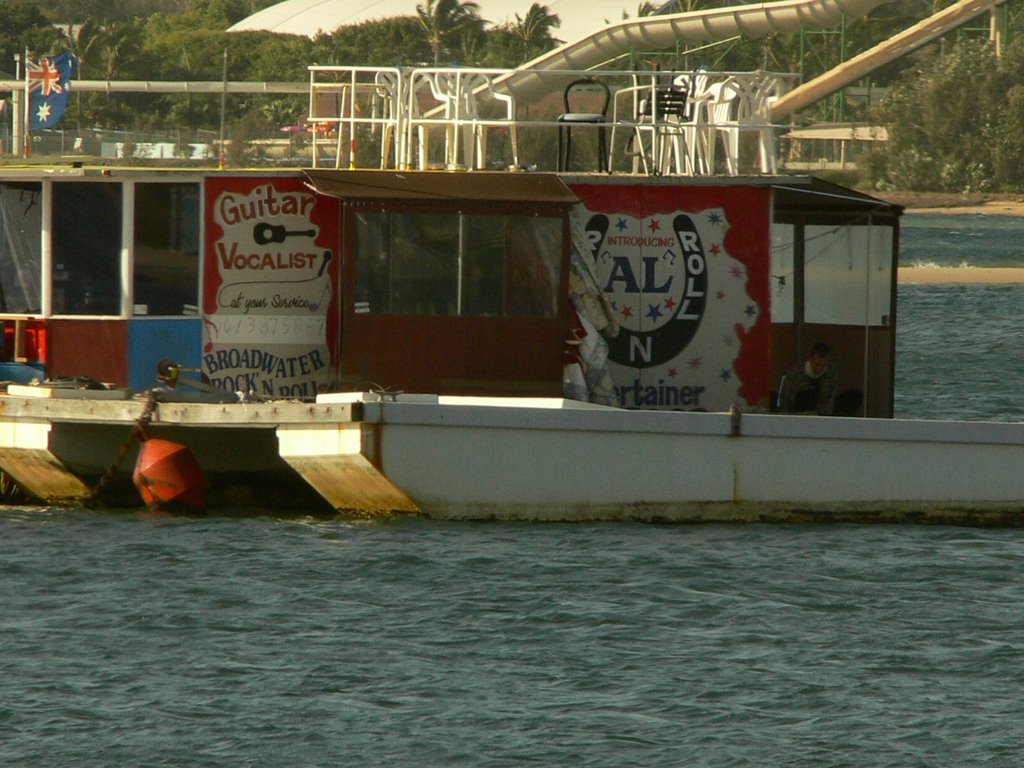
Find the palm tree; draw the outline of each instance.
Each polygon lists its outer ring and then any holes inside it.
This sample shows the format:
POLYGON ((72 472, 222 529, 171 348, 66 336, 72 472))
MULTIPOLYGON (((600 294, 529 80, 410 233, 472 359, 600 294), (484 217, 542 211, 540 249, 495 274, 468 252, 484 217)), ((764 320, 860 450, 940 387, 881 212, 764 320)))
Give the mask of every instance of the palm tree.
POLYGON ((107 25, 103 30, 99 43, 106 60, 106 69, 105 76, 108 81, 116 79, 122 63, 132 60, 140 49, 141 31, 141 22, 131 21, 116 21, 107 25))
POLYGON ((516 14, 513 30, 515 34, 523 44, 524 61, 529 60, 533 55, 547 50, 562 42, 552 36, 552 30, 560 26, 561 21, 558 15, 551 13, 549 7, 535 2, 530 7, 523 18, 516 14))
POLYGON ((458 0, 427 0, 422 4, 417 6, 417 14, 421 24, 427 33, 434 55, 434 66, 439 65, 441 50, 451 37, 475 27, 480 28, 485 23, 479 14, 479 5, 471 0, 462 1, 458 0))

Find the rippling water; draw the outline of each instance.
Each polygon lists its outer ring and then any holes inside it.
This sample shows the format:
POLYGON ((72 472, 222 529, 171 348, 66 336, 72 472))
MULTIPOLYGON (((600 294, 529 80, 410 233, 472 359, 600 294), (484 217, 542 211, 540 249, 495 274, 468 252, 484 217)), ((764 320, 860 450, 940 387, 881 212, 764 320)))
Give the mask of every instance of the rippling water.
MULTIPOLYGON (((1024 359, 1024 285, 904 285, 899 286, 895 416, 907 418, 1024 421, 1024 395, 1017 384, 1024 359)), ((904 217, 901 227, 901 264, 992 267, 1024 267, 1024 217, 993 215, 955 215, 911 214, 904 217)))
POLYGON ((901 264, 913 266, 927 266, 1024 267, 1024 239, 1020 236, 1024 229, 1024 217, 987 214, 919 214, 908 213, 901 220, 901 264))
MULTIPOLYGON (((804 766, 810 767, 1019 766, 1024 745, 1024 531, 915 526, 693 526, 446 523, 410 520, 371 524, 264 516, 176 519, 142 514, 6 509, 0 520, 0 766, 495 766, 804 766)), ((1021 286, 900 286, 896 415, 932 418, 1020 419, 1021 286)))
POLYGON ((263 518, 184 520, 76 512, 2 513, 0 524, 4 540, 0 721, 5 765, 486 766, 809 766, 1018 765, 1024 736, 1019 697, 1024 678, 1024 532, 923 527, 550 525, 402 522, 372 525, 263 518))
POLYGON ((905 418, 1016 421, 1024 420, 1024 393, 1019 382, 1024 361, 1024 285, 900 285, 898 300, 895 416, 905 418))

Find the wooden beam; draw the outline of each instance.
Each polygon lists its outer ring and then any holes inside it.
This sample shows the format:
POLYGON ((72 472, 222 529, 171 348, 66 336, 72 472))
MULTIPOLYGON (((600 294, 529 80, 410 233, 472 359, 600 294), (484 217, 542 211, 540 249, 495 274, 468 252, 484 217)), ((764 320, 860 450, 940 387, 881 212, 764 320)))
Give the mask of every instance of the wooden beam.
POLYGON ((420 509, 405 493, 382 474, 362 454, 306 456, 282 456, 305 480, 312 487, 338 511, 360 515, 377 516, 403 514, 420 514, 420 509))
POLYGON ((778 122, 800 109, 816 102, 899 57, 911 52, 987 11, 997 4, 998 0, 962 0, 914 25, 881 43, 783 95, 772 106, 771 120, 778 122))

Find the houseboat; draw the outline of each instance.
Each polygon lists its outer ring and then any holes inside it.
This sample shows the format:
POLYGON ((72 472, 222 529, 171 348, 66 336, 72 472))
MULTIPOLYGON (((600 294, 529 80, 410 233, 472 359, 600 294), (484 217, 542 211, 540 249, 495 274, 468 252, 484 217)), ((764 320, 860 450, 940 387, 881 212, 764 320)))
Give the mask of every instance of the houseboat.
POLYGON ((900 207, 810 176, 779 174, 768 105, 786 88, 786 77, 769 73, 543 72, 544 92, 515 85, 524 73, 479 70, 312 67, 310 91, 313 162, 307 169, 198 170, 88 166, 4 168, 0 180, 0 286, 5 392, 0 398, 0 469, 12 485, 43 503, 139 504, 129 479, 140 446, 156 438, 187 446, 206 476, 210 506, 262 504, 360 513, 406 512, 438 517, 560 519, 883 519, 894 516, 1005 522, 1020 514, 1024 490, 1006 466, 1018 457, 1024 434, 1016 425, 956 425, 892 420, 900 207), (820 342, 831 348, 839 389, 860 393, 847 415, 799 417, 774 413, 784 372, 820 342))

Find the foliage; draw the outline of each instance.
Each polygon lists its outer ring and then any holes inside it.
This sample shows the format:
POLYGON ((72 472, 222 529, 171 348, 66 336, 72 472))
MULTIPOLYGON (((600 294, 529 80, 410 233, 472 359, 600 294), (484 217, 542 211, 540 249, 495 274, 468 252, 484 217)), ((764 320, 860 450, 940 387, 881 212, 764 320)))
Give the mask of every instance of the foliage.
POLYGON ((312 61, 324 65, 362 65, 373 66, 422 65, 432 60, 433 56, 425 31, 416 16, 397 17, 342 27, 329 34, 321 34, 312 43, 312 61))
POLYGON ((52 27, 49 20, 38 8, 32 5, 14 3, 9 0, 0 0, 0 71, 14 72, 14 57, 23 55, 26 49, 36 52, 50 53, 55 50, 60 41, 60 33, 52 27))
POLYGON ((548 6, 534 2, 523 17, 515 13, 515 23, 512 30, 517 39, 522 45, 522 62, 529 61, 561 42, 553 37, 553 31, 561 25, 561 21, 557 15, 552 13, 548 6))
POLYGON ((526 63, 559 45, 562 41, 554 37, 554 32, 561 23, 559 16, 551 12, 548 6, 533 3, 523 17, 515 13, 515 21, 496 26, 486 33, 486 51, 482 63, 488 66, 507 68, 513 68, 526 63))
POLYGON ((233 125, 227 146, 226 155, 227 164, 233 167, 240 167, 252 164, 262 156, 262 148, 255 142, 259 137, 267 135, 269 128, 264 117, 255 111, 248 113, 233 125))
POLYGON ((888 127, 889 139, 883 151, 887 159, 887 178, 878 180, 904 189, 975 192, 1016 189, 1020 187, 1024 142, 1018 128, 1024 115, 1024 90, 1018 84, 1023 73, 1024 53, 1018 44, 1012 45, 1004 58, 997 58, 993 47, 986 42, 965 39, 947 47, 946 54, 933 56, 891 88, 878 113, 881 122, 888 127))
POLYGON ((459 38, 472 40, 474 36, 482 33, 484 21, 479 14, 479 5, 471 0, 424 0, 424 3, 416 7, 417 16, 428 37, 433 53, 433 60, 435 67, 440 64, 441 53, 448 51, 453 41, 459 38))

